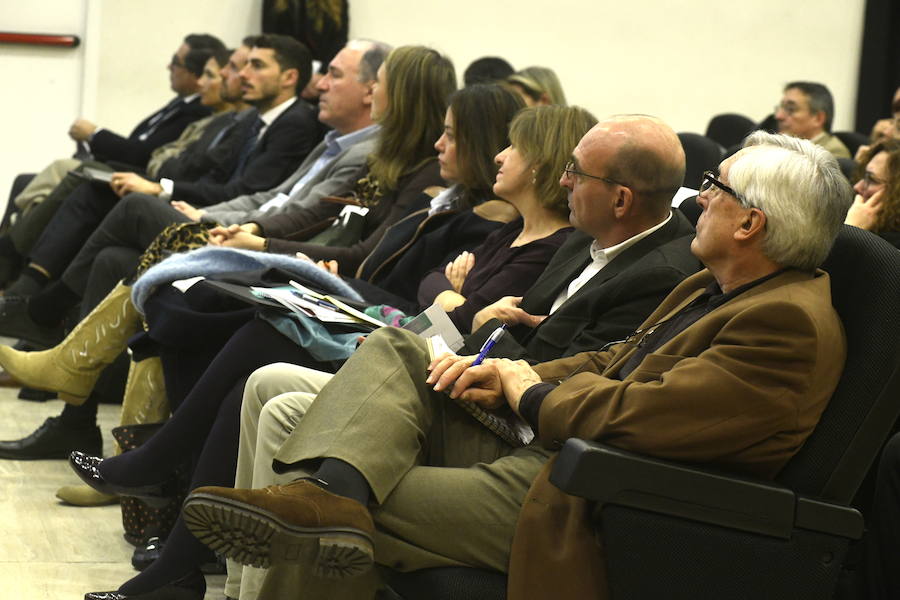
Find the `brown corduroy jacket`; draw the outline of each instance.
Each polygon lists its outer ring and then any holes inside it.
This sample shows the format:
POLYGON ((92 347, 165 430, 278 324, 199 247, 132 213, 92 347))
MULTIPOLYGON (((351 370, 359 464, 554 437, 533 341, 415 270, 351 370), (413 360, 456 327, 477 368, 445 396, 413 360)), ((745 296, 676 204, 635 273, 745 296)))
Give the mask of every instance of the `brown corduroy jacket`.
MULTIPOLYGON (((540 413, 540 442, 547 448, 557 448, 569 437, 589 439, 658 458, 709 466, 737 474, 772 479, 813 430, 837 383, 845 360, 846 344, 842 326, 832 306, 829 276, 789 270, 752 288, 709 313, 650 354, 622 381, 602 376, 617 373, 640 341, 618 345, 606 352, 587 352, 535 366, 544 381, 562 383, 545 397, 540 413)), ((568 599, 604 599, 608 597, 603 549, 590 522, 591 505, 585 500, 565 494, 548 481, 553 458, 534 481, 521 510, 511 552, 508 596, 511 600, 568 599)), ((660 323, 702 293, 713 277, 705 270, 679 284, 640 328, 660 323)))

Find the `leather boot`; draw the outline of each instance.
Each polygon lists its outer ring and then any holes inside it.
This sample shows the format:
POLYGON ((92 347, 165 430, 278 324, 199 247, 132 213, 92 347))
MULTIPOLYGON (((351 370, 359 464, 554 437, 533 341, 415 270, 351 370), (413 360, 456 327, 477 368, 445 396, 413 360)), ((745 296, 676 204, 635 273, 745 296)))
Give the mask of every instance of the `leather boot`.
MULTIPOLYGON (((150 357, 138 362, 131 362, 122 402, 120 425, 126 425, 152 423, 158 423, 166 420, 171 415, 165 388, 161 360, 157 357, 150 357)), ((116 454, 121 452, 117 445, 116 454)))
POLYGON ((43 390, 56 391, 62 399, 71 404, 80 405, 86 400, 103 368, 114 360, 125 347, 129 337, 136 332, 140 324, 139 316, 130 298, 131 287, 120 282, 90 314, 85 317, 60 344, 48 350, 33 352, 18 351, 6 346, 0 347, 0 365, 12 376, 26 386, 43 390))

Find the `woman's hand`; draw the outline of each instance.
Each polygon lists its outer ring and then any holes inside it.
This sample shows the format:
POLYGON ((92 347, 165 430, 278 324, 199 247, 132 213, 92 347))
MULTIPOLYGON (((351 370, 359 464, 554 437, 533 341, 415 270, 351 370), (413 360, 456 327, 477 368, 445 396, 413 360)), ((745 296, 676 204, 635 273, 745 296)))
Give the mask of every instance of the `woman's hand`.
POLYGON ((885 190, 883 189, 875 193, 867 201, 860 195, 856 195, 853 203, 849 210, 845 219, 845 223, 863 229, 871 231, 876 227, 878 218, 881 212, 883 195, 885 190))
POLYGON ((465 251, 445 266, 445 275, 455 292, 460 293, 466 278, 475 265, 475 255, 469 252, 465 251))
POLYGON ((265 250, 265 238, 248 233, 238 225, 232 225, 225 227, 220 226, 212 229, 209 234, 209 245, 261 251, 265 250))
POLYGON ((114 172, 111 177, 110 186, 116 195, 122 197, 129 193, 140 193, 157 196, 164 190, 159 183, 149 181, 134 173, 126 172, 114 172))

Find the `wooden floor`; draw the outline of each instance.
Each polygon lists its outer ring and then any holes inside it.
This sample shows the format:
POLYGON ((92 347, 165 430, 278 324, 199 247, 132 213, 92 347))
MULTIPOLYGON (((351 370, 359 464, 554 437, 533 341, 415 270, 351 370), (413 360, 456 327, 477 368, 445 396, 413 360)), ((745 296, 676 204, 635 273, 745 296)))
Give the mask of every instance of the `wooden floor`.
MULTIPOLYGON (((33 600, 78 600, 87 592, 117 589, 119 585, 136 574, 129 562, 134 548, 123 539, 119 505, 91 508, 65 506, 54 497, 60 486, 77 484, 78 480, 65 461, 16 461, 0 460, 0 597, 33 600)), ((17 439, 31 433, 49 416, 58 415, 64 404, 59 400, 37 403, 18 400, 16 389, 0 388, 0 440, 17 439)), ((99 417, 106 453, 111 451, 110 429, 118 423, 119 406, 101 405, 99 417)), ((224 576, 207 576, 208 589, 206 599, 223 599, 224 576)))

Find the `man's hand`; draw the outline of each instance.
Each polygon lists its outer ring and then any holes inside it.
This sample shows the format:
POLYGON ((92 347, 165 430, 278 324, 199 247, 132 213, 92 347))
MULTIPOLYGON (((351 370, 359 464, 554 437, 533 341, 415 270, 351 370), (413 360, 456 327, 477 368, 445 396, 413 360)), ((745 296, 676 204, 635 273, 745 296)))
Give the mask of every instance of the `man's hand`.
POLYGON ((198 209, 187 203, 182 201, 171 201, 170 205, 177 210, 193 221, 199 222, 201 218, 206 212, 206 210, 198 209))
POLYGON ((540 324, 547 316, 541 316, 531 315, 519 307, 523 297, 506 296, 482 309, 476 313, 473 319, 472 330, 474 332, 488 321, 495 318, 509 326, 517 325, 521 324, 531 328, 533 328, 540 324))
POLYGON ((445 354, 435 359, 429 366, 430 373, 425 383, 434 385, 434 390, 440 391, 450 388, 450 396, 478 404, 487 409, 497 408, 506 403, 517 412, 522 395, 531 386, 541 382, 540 377, 525 360, 513 361, 506 359, 487 359, 480 366, 471 367, 476 357, 445 354))
POLYGON ((469 273, 475 265, 475 255, 465 251, 445 266, 445 274, 455 292, 460 293, 466 278, 469 273))
POLYGON ((163 190, 162 186, 158 183, 149 181, 134 173, 128 172, 116 172, 111 175, 110 186, 115 193, 120 197, 132 192, 158 196, 163 190))
POLYGON ((69 130, 68 135, 74 140, 79 142, 87 140, 96 131, 97 126, 93 123, 85 119, 79 118, 74 121, 69 130))
POLYGON ((885 190, 882 189, 866 200, 860 195, 856 195, 854 201, 847 214, 845 220, 846 224, 858 227, 869 231, 874 230, 883 205, 883 197, 885 190))
POLYGON ((213 246, 219 246, 261 251, 265 249, 265 238, 251 234, 242 229, 240 225, 231 225, 226 227, 219 226, 212 229, 209 234, 209 244, 213 246))

